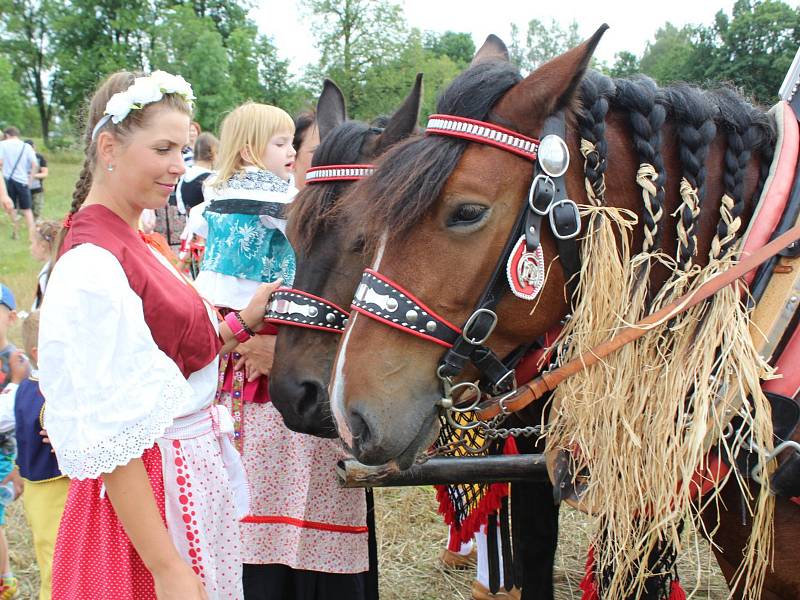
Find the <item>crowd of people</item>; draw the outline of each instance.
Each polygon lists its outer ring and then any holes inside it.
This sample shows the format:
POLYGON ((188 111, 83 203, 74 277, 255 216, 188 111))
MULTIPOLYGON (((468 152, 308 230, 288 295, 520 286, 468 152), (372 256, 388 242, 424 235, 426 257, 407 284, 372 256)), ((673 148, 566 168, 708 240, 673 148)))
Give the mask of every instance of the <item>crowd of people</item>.
MULTIPOLYGON (((13 290, 0 283, 0 525, 4 524, 4 508, 20 495, 31 530, 41 581, 39 599, 123 598, 173 600, 220 598, 323 600, 377 598, 377 577, 371 576, 364 491, 339 489, 330 471, 342 455, 338 442, 291 432, 269 400, 268 380, 278 331, 263 320, 270 292, 294 278, 295 256, 285 233, 285 209, 304 183, 319 136, 313 110, 293 118, 280 108, 248 101, 225 116, 218 138, 191 120, 193 91, 184 79, 160 71, 146 76, 121 71, 104 80, 91 99, 86 120, 85 158, 64 223, 40 220, 47 161, 10 126, 0 147, 3 175, 0 200, 17 230, 20 219, 27 224, 32 257, 42 264, 30 312, 18 309, 13 290), (24 350, 9 342, 8 330, 21 317, 24 350)), ((14 598, 19 585, 10 567, 5 530, 0 527, 0 600, 14 598)), ((451 566, 473 565, 471 545, 445 555, 451 566)))

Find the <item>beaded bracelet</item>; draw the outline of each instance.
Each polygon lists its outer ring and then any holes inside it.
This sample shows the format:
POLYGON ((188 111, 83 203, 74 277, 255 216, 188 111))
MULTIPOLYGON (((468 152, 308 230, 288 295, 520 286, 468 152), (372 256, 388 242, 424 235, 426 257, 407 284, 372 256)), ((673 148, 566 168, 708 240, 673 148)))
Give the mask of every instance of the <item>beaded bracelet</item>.
POLYGON ((233 313, 241 325, 243 330, 251 337, 256 335, 255 331, 249 327, 241 316, 240 312, 237 311, 233 313))

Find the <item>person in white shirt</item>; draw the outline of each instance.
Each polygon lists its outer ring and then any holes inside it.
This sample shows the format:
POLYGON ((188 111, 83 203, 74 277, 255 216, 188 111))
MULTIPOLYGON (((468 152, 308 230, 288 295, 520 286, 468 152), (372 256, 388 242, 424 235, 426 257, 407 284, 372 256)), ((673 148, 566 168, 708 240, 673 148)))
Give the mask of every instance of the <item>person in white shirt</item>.
MULTIPOLYGON (((38 163, 33 148, 20 139, 20 132, 15 126, 9 126, 4 131, 5 139, 0 142, 0 165, 2 165, 3 176, 8 195, 12 201, 14 209, 20 212, 27 223, 30 239, 33 239, 35 231, 31 191, 29 186, 31 174, 38 169, 38 163)), ((14 224, 12 238, 16 239, 18 232, 18 221, 13 210, 9 212, 14 224)))

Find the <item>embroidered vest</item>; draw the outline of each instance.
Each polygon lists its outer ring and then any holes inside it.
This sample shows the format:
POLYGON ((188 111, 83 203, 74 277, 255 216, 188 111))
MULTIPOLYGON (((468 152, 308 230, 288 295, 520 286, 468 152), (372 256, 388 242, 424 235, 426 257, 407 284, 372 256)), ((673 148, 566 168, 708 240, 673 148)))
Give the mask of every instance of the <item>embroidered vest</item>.
POLYGON ((204 213, 208 226, 208 234, 201 270, 259 282, 269 282, 283 276, 285 285, 292 285, 296 268, 294 251, 282 231, 274 226, 276 221, 285 221, 284 209, 288 206, 289 184, 268 171, 248 171, 232 176, 221 189, 209 191, 207 197, 210 201, 204 213))
POLYGON ((16 392, 14 410, 16 425, 14 434, 17 441, 17 456, 16 460, 21 476, 30 481, 43 481, 59 477, 63 474, 59 470, 55 454, 51 453, 52 446, 43 442, 42 436, 38 432, 44 428, 41 417, 45 400, 40 391, 38 380, 30 378, 21 382, 16 392))
POLYGON ((75 214, 61 250, 61 254, 83 243, 91 243, 108 251, 119 261, 134 292, 142 299, 144 318, 158 347, 175 362, 185 377, 209 364, 218 353, 222 344, 209 318, 206 307, 199 295, 189 284, 179 279, 158 260, 137 232, 109 209, 101 205, 92 205, 81 209, 75 214))

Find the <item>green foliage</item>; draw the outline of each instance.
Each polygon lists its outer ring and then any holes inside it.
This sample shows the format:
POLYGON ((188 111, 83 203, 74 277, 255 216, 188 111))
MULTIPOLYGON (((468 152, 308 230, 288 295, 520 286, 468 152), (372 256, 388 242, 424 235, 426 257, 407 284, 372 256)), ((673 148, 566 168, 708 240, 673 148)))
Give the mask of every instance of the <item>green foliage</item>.
POLYGON ((697 34, 697 27, 687 26, 680 29, 668 22, 656 32, 654 40, 648 44, 640 62, 641 71, 653 77, 658 83, 663 85, 691 78, 692 62, 697 52, 693 40, 697 34))
POLYGON ((439 57, 445 56, 461 68, 466 68, 472 59, 476 51, 474 43, 470 34, 462 32, 456 32, 448 31, 442 34, 438 34, 434 32, 425 32, 423 44, 426 50, 429 50, 434 56, 439 57))
POLYGON ((0 56, 0 128, 4 128, 10 125, 20 127, 24 117, 25 109, 22 92, 13 75, 11 66, 8 60, 4 57, 0 56))
POLYGON ((574 19, 565 29, 556 20, 551 18, 548 24, 538 19, 528 21, 524 44, 520 39, 520 32, 518 27, 515 23, 511 23, 511 42, 509 46, 510 60, 522 70, 530 72, 556 56, 577 45, 581 42, 577 23, 574 19))

